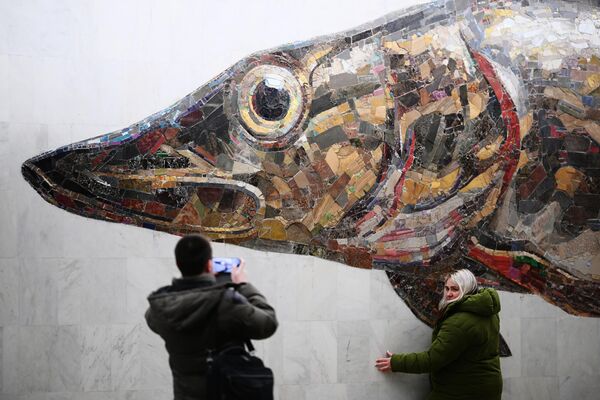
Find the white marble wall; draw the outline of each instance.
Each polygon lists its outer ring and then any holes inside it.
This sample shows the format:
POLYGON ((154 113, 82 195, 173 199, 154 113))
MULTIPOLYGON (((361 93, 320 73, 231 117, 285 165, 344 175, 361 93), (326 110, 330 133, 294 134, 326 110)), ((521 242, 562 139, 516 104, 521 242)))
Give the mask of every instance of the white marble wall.
MULTIPOLYGON (((405 1, 231 1, 223 2, 173 1, 26 0, 21 2, 0 1, 0 296, 0 400, 113 400, 170 399, 171 391, 167 357, 161 341, 147 329, 143 321, 146 294, 176 276, 171 253, 177 237, 141 229, 91 220, 67 213, 44 202, 20 176, 20 162, 43 151, 123 127, 171 103, 251 51, 351 27, 409 3, 405 1)), ((383 273, 355 269, 309 257, 257 252, 232 246, 216 245, 217 254, 240 255, 248 260, 251 278, 277 308, 281 325, 274 337, 256 344, 261 355, 276 373, 278 399, 423 399, 428 387, 426 376, 377 374, 372 361, 386 350, 408 351, 426 348, 431 330, 417 320, 392 290, 383 273)), ((503 293, 502 331, 515 355, 502 361, 506 399, 595 399, 600 388, 600 320, 571 317, 537 297, 503 293)))

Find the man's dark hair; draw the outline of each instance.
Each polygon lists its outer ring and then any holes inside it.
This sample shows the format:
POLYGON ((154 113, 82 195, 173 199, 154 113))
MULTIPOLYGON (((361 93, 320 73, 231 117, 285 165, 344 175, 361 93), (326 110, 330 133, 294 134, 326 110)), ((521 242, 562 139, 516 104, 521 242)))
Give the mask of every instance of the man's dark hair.
POLYGON ((194 276, 206 272, 208 262, 212 257, 212 250, 209 240, 200 235, 188 235, 179 240, 175 248, 175 253, 176 263, 183 277, 184 276, 194 276))

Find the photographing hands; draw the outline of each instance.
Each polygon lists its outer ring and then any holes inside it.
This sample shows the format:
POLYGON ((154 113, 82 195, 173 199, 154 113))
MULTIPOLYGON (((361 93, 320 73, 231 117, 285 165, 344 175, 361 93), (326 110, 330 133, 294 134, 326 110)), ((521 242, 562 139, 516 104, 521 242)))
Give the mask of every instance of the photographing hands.
POLYGON ((231 273, 231 281, 234 283, 238 284, 243 283, 247 283, 247 277, 245 263, 244 259, 240 259, 240 264, 237 266, 232 268, 231 273))

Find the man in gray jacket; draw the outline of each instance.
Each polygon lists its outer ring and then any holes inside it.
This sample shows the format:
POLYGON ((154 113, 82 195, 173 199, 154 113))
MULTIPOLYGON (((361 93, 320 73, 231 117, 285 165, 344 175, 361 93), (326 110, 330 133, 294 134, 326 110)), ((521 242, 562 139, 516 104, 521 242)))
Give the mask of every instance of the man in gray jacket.
POLYGON ((256 288, 247 281, 244 260, 231 273, 231 280, 236 286, 236 290, 223 284, 217 284, 213 271, 212 250, 209 241, 200 235, 191 235, 181 238, 175 248, 176 263, 181 273, 182 278, 174 278, 171 285, 159 289, 148 296, 150 305, 145 316, 149 327, 163 338, 169 355, 169 362, 173 376, 174 400, 206 399, 206 361, 207 349, 218 349, 233 343, 242 344, 245 339, 263 339, 272 335, 278 326, 274 310, 256 288))

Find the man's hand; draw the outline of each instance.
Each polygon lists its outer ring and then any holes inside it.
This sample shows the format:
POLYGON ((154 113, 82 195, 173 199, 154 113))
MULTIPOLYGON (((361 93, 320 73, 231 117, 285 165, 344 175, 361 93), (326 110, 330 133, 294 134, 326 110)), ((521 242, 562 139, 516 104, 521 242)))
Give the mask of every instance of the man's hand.
POLYGON ((386 357, 377 359, 375 365, 378 370, 382 372, 390 372, 391 370, 391 358, 393 354, 391 352, 387 351, 386 352, 386 357))
POLYGON ((232 282, 238 284, 245 283, 247 282, 247 278, 245 266, 245 262, 244 260, 240 258, 240 264, 232 269, 231 274, 231 278, 232 282))

